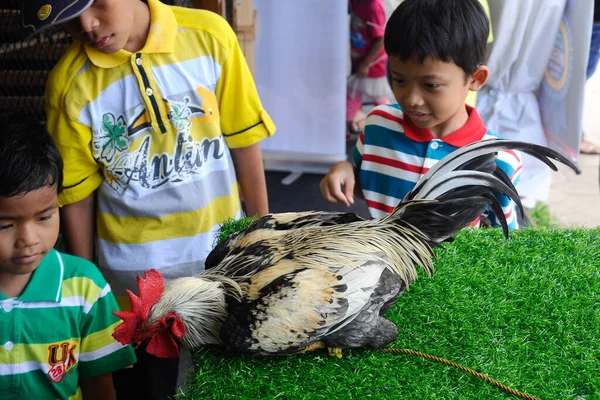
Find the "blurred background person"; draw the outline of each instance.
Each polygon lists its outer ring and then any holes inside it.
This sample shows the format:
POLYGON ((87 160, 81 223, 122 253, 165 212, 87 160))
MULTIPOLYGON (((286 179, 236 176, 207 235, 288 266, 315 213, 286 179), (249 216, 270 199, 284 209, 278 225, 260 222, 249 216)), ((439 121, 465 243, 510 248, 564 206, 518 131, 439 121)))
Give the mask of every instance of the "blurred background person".
POLYGON ((360 110, 364 104, 377 105, 389 103, 391 92, 386 76, 387 56, 383 47, 383 37, 387 18, 384 0, 349 0, 350 26, 350 41, 351 73, 348 79, 347 96, 346 139, 351 141, 351 135, 359 134, 363 126, 364 115, 360 110))
MULTIPOLYGON (((504 0, 489 2, 491 21, 494 32, 494 40, 489 46, 488 65, 491 72, 485 87, 478 92, 477 109, 488 128, 508 139, 520 140, 547 146, 537 93, 544 78, 545 71, 553 50, 560 22, 565 8, 566 0, 545 0, 542 8, 539 0, 504 0)), ((523 169, 519 190, 525 208, 533 208, 537 202, 547 202, 551 181, 551 176, 547 167, 539 161, 527 155, 523 155, 523 169)))
MULTIPOLYGON (((593 22, 589 56, 586 73, 586 79, 589 80, 596 70, 600 56, 600 0, 595 0, 594 3, 594 22, 593 22)), ((586 139, 585 135, 583 132, 580 145, 580 153, 585 154, 600 154, 600 146, 586 139)))

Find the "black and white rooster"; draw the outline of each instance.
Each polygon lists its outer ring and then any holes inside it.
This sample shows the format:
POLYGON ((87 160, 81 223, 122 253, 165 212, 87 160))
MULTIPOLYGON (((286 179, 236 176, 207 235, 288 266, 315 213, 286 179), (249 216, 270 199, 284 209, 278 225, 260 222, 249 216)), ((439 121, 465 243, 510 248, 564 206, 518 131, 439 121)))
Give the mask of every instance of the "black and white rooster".
MULTIPOLYGON (((551 159, 560 161, 579 173, 576 166, 558 153, 544 147, 516 141, 486 140, 469 145, 452 153, 432 167, 389 215, 368 221, 349 213, 310 212, 267 215, 215 247, 206 260, 206 270, 196 276, 176 279, 164 286, 162 276, 155 270, 146 271, 145 278, 138 278, 139 297, 130 292, 132 311, 116 313, 125 322, 116 327, 114 337, 122 343, 148 342, 147 351, 160 357, 170 357, 179 355, 177 341, 192 349, 207 345, 222 345, 233 351, 258 355, 283 355, 324 348, 339 356, 344 348, 382 348, 397 338, 398 327, 382 316, 417 277, 417 264, 429 274, 433 272, 433 248, 448 240, 490 207, 502 219, 504 214, 493 193, 502 193, 514 199, 522 213, 522 206, 515 188, 495 162, 497 152, 508 149, 521 151, 540 159, 556 171, 551 159)), ((508 233, 506 221, 502 221, 505 237, 508 233)))

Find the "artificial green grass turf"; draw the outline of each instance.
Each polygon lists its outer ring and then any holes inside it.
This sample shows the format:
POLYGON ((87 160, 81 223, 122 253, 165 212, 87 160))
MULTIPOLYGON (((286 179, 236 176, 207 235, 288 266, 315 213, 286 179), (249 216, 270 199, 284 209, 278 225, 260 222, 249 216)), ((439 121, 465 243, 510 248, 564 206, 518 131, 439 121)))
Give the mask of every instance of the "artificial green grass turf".
POLYGON ((252 223, 258 219, 255 217, 242 217, 244 218, 237 219, 231 218, 227 220, 220 225, 219 230, 215 238, 215 245, 226 239, 231 235, 240 231, 248 226, 252 223))
MULTIPOLYGON (((389 347, 408 348, 443 357, 488 375, 513 388, 544 399, 600 399, 600 230, 543 230, 533 229, 511 232, 511 238, 506 242, 498 230, 469 229, 458 234, 455 241, 437 252, 436 273, 432 278, 422 276, 385 316, 399 325, 399 339, 389 347)), ((184 398, 231 399, 363 399, 503 399, 512 397, 493 386, 454 368, 408 355, 396 355, 370 350, 345 350, 343 359, 330 358, 323 352, 287 357, 264 359, 229 355, 216 349, 204 349, 194 355, 196 370, 188 382, 189 391, 184 398)))

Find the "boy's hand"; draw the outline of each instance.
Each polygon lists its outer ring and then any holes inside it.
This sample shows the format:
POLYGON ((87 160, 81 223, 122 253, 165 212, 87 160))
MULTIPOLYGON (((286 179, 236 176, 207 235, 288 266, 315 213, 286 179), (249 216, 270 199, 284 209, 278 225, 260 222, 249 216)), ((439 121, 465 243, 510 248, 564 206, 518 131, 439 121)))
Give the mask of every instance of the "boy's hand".
POLYGON ((355 179, 353 167, 349 162, 344 161, 334 165, 320 183, 320 188, 323 196, 328 202, 335 203, 341 202, 349 206, 355 203, 353 198, 355 183, 355 179))

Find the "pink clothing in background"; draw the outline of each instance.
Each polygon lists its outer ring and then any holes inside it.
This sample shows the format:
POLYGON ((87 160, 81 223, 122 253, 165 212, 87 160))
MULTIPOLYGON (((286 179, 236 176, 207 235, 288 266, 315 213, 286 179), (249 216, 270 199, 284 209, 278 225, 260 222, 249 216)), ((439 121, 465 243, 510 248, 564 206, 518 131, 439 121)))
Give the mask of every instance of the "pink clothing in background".
MULTIPOLYGON (((346 121, 352 121, 357 113, 363 106, 363 100, 360 98, 355 98, 348 96, 347 99, 347 103, 346 107, 347 111, 346 117, 346 121)), ((373 101, 372 106, 376 106, 384 104, 389 104, 389 100, 386 98, 380 98, 382 99, 377 99, 373 101)))
MULTIPOLYGON (((349 0, 351 15, 351 30, 350 34, 352 67, 353 73, 369 51, 373 40, 384 36, 386 17, 383 0, 349 0)), ((386 67, 387 55, 383 49, 377 58, 370 67, 367 77, 372 78, 384 77, 386 74, 386 67)))

